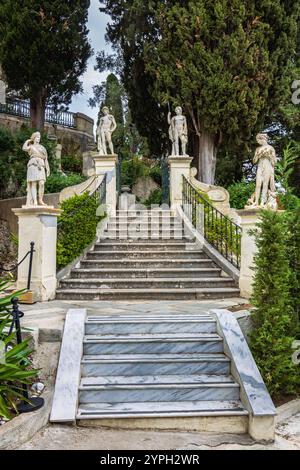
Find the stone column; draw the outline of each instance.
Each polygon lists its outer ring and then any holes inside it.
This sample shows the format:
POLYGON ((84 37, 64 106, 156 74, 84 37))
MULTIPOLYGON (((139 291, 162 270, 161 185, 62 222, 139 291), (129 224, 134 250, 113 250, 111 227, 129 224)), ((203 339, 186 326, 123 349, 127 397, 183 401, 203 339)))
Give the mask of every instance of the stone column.
MULTIPOLYGON (((57 232, 57 217, 63 212, 50 206, 39 206, 35 207, 11 209, 18 218, 19 229, 18 234, 19 238, 18 255, 18 262, 23 258, 30 248, 30 242, 35 242, 35 252, 33 257, 33 261, 31 283, 31 289, 35 301, 46 301, 54 299, 57 285, 56 272, 56 254, 57 232)), ((18 267, 18 273, 17 290, 27 288, 29 257, 18 267)))
POLYGON ((116 168, 118 161, 118 157, 116 154, 112 155, 105 155, 103 156, 96 153, 93 157, 95 168, 95 175, 99 176, 107 174, 106 198, 107 212, 110 217, 116 214, 117 201, 116 173, 116 168))
POLYGON ((259 218, 260 209, 253 208, 255 209, 250 209, 238 210, 237 212, 241 220, 242 235, 241 242, 241 259, 240 276, 239 285, 242 297, 246 298, 250 298, 252 294, 252 284, 253 280, 254 272, 251 268, 254 262, 254 257, 257 251, 257 248, 255 242, 255 237, 248 232, 255 229, 256 223, 258 222, 259 218))
POLYGON ((188 180, 190 177, 190 169, 193 158, 186 156, 170 156, 168 159, 170 170, 170 203, 171 207, 177 205, 182 205, 182 179, 183 174, 188 180))

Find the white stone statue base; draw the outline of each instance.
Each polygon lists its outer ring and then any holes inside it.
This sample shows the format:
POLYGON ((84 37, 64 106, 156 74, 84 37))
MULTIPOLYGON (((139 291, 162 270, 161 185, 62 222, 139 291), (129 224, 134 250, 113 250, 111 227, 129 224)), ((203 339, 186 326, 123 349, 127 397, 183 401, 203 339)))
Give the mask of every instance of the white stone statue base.
POLYGON ((189 180, 190 176, 190 169, 193 158, 186 156, 170 156, 168 159, 170 170, 170 203, 171 207, 182 204, 182 189, 183 175, 189 180))
POLYGON ((107 175, 106 188, 106 198, 107 212, 110 217, 116 214, 117 200, 116 174, 116 168, 118 161, 118 155, 100 155, 96 153, 93 155, 93 159, 95 167, 95 176, 107 175))
MULTIPOLYGON (((30 249, 30 241, 35 243, 34 249, 31 284, 31 289, 35 301, 46 301, 54 299, 57 285, 56 272, 56 254, 57 232, 57 218, 63 211, 47 206, 34 206, 11 209, 18 218, 19 224, 19 232, 18 261, 20 261, 30 249)), ((24 289, 27 287, 29 261, 29 256, 19 267, 18 271, 17 290, 24 289)))

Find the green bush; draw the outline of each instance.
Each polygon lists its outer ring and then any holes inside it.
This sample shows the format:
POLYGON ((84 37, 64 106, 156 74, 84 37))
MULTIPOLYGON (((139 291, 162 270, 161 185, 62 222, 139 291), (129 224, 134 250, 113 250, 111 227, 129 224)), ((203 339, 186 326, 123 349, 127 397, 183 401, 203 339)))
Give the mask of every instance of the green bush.
POLYGON ((293 276, 289 263, 287 246, 289 242, 289 234, 286 215, 269 211, 262 211, 260 220, 255 231, 257 250, 254 261, 254 272, 253 293, 251 301, 255 308, 253 316, 253 323, 254 327, 250 339, 250 344, 252 352, 266 384, 271 394, 274 398, 287 394, 295 394, 299 385, 300 369, 292 361, 293 350, 292 345, 296 335, 295 315, 291 293, 291 283, 293 276))
POLYGON ((289 238, 287 245, 288 257, 290 263, 290 267, 292 271, 292 278, 290 286, 290 295, 297 323, 298 328, 298 338, 300 338, 300 206, 298 209, 290 213, 288 218, 289 238))
POLYGON ((162 171, 160 165, 157 164, 150 168, 149 173, 149 175, 161 188, 162 184, 162 171))
POLYGON ((64 172, 69 173, 74 173, 81 174, 82 172, 82 157, 79 155, 74 154, 76 155, 66 155, 62 156, 61 161, 62 168, 64 172))
POLYGON ((99 222, 105 216, 99 217, 95 214, 98 207, 98 202, 96 198, 91 196, 87 193, 79 196, 75 196, 65 201, 60 205, 63 212, 58 221, 59 225, 57 248, 57 264, 58 268, 62 268, 78 257, 87 246, 92 242, 96 235, 96 229, 99 222))
POLYGON ((53 173, 47 178, 45 188, 46 193, 56 193, 61 191, 65 188, 71 186, 73 186, 79 184, 84 181, 85 181, 86 178, 78 174, 72 174, 72 173, 65 176, 63 174, 59 173, 53 173))
POLYGON ((0 341, 3 342, 5 348, 4 351, 0 351, 4 356, 0 362, 0 416, 9 420, 12 416, 12 412, 17 412, 16 406, 19 399, 23 399, 22 394, 22 384, 28 384, 31 379, 37 376, 38 371, 32 368, 32 363, 29 357, 33 351, 29 346, 30 338, 18 345, 16 341, 16 333, 8 334, 8 329, 11 323, 11 318, 9 315, 9 307, 11 310, 11 297, 19 295, 15 293, 12 295, 4 295, 5 290, 9 287, 10 283, 5 279, 0 279, 0 341), (6 348, 9 344, 11 349, 6 348))
POLYGON ((232 208, 239 209, 243 209, 247 203, 248 199, 250 198, 255 191, 255 182, 250 182, 243 180, 244 181, 234 183, 227 187, 227 189, 230 195, 230 204, 232 208))
POLYGON ((159 207, 162 203, 162 190, 159 188, 152 191, 152 192, 147 200, 143 203, 146 207, 151 208, 152 205, 159 205, 159 207))
POLYGON ((139 178, 144 177, 151 177, 160 187, 162 184, 162 174, 161 169, 159 164, 154 164, 150 161, 143 161, 139 156, 135 156, 130 159, 122 160, 121 171, 122 185, 127 185, 132 188, 139 178))

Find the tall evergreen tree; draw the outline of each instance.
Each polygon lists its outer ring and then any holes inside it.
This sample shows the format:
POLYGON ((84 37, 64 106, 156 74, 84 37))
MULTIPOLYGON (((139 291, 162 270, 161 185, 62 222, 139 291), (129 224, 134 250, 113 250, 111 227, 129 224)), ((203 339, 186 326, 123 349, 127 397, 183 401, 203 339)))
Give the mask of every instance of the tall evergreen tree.
POLYGON ((269 390, 274 397, 295 392, 300 382, 299 369, 292 361, 293 350, 292 345, 297 332, 294 307, 291 292, 291 286, 293 282, 293 274, 289 264, 288 253, 288 246, 290 238, 285 214, 268 211, 262 211, 261 221, 257 224, 256 243, 258 250, 254 260, 254 269, 255 273, 253 287, 253 294, 251 300, 255 308, 253 316, 253 328, 250 342, 252 352, 269 390))
POLYGON ((45 107, 47 103, 68 105, 73 95, 81 91, 80 77, 86 69, 87 60, 91 56, 92 52, 88 39, 87 21, 88 17, 89 0, 69 0, 65 1, 57 0, 18 0, 1 0, 0 17, 0 61, 4 69, 9 87, 16 92, 23 98, 30 99, 31 116, 32 126, 41 130, 44 126, 45 107))
POLYGON ((288 97, 294 69, 293 59, 296 48, 297 32, 297 22, 299 18, 299 2, 272 0, 265 2, 253 0, 158 0, 152 0, 146 3, 140 0, 100 0, 102 10, 111 15, 112 20, 107 35, 115 47, 120 47, 123 60, 123 76, 134 118, 145 116, 143 132, 150 134, 157 120, 156 129, 163 135, 166 106, 169 101, 174 106, 182 103, 189 117, 191 138, 199 172, 200 179, 208 183, 214 183, 217 153, 220 145, 239 148, 244 141, 250 140, 255 132, 264 127, 269 117, 288 97))

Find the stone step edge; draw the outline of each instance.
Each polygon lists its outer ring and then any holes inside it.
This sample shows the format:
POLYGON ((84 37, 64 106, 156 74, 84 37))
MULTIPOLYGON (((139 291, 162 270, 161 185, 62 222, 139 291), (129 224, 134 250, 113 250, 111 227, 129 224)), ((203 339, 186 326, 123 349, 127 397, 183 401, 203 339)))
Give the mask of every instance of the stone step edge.
MULTIPOLYGON (((192 288, 158 289, 147 289, 147 293, 156 294, 176 294, 180 293, 185 294, 190 294, 221 293, 231 293, 239 295, 240 291, 239 288, 225 287, 227 288, 192 288)), ((128 292, 128 288, 120 289, 107 289, 103 288, 101 289, 77 289, 75 293, 88 294, 106 294, 108 295, 121 293, 128 292)), ((74 289, 57 289, 56 293, 61 293, 74 294, 74 289)), ((144 289, 131 289, 129 294, 140 294, 141 292, 145 292, 144 289)))
POLYGON ((140 268, 100 268, 91 269, 81 268, 75 268, 70 272, 79 273, 92 273, 90 272, 101 273, 103 272, 108 273, 117 273, 119 272, 130 273, 137 272, 135 273, 154 272, 175 272, 180 273, 186 272, 190 273, 199 272, 222 272, 221 268, 210 267, 206 268, 177 268, 173 267, 167 268, 157 268, 145 268, 144 269, 140 268))
POLYGON ((181 343, 200 342, 198 343, 207 342, 222 342, 223 340, 220 336, 211 334, 211 336, 203 337, 189 337, 185 338, 171 337, 164 338, 164 335, 162 335, 158 338, 152 337, 148 337, 146 333, 145 335, 140 335, 140 337, 134 337, 130 338, 114 336, 114 337, 110 335, 107 339, 105 335, 101 335, 101 338, 97 338, 96 335, 85 335, 83 342, 85 344, 123 344, 134 343, 138 344, 147 343, 166 343, 166 344, 175 342, 177 343, 181 343))
POLYGON ((214 353, 210 355, 206 353, 199 353, 197 354, 169 354, 169 358, 166 354, 146 354, 142 355, 138 354, 132 354, 130 355, 126 354, 88 355, 84 355, 81 361, 81 364, 120 364, 129 363, 133 364, 140 363, 156 364, 163 363, 184 363, 191 362, 195 363, 210 362, 215 362, 230 363, 230 359, 221 353, 214 353))
POLYGON ((239 384, 235 382, 231 383, 215 383, 187 384, 189 383, 181 384, 176 384, 172 383, 168 384, 159 384, 155 383, 151 384, 116 384, 94 385, 80 385, 78 389, 80 391, 90 391, 113 390, 111 391, 120 390, 146 390, 154 388, 159 390, 172 389, 205 389, 209 388, 224 389, 229 389, 233 388, 237 389, 239 388, 239 384))
POLYGON ((61 281, 65 283, 79 282, 83 284, 99 282, 97 283, 118 283, 116 282, 125 283, 125 282, 130 284, 133 283, 153 283, 176 282, 180 283, 189 282, 189 283, 193 282, 197 283, 202 282, 207 282, 222 283, 220 282, 231 283, 235 281, 231 278, 227 277, 216 277, 208 278, 206 277, 200 278, 151 278, 145 277, 147 278, 130 278, 126 279, 122 278, 85 278, 81 279, 79 278, 69 279, 65 279, 61 281))
POLYGON ((90 377, 85 377, 81 378, 80 385, 102 385, 111 384, 113 379, 113 384, 122 385, 122 384, 126 385, 131 384, 135 385, 142 384, 172 384, 185 383, 183 384, 227 383, 231 384, 236 383, 232 375, 216 375, 212 374, 186 375, 168 375, 163 375, 130 376, 112 376, 90 377))

